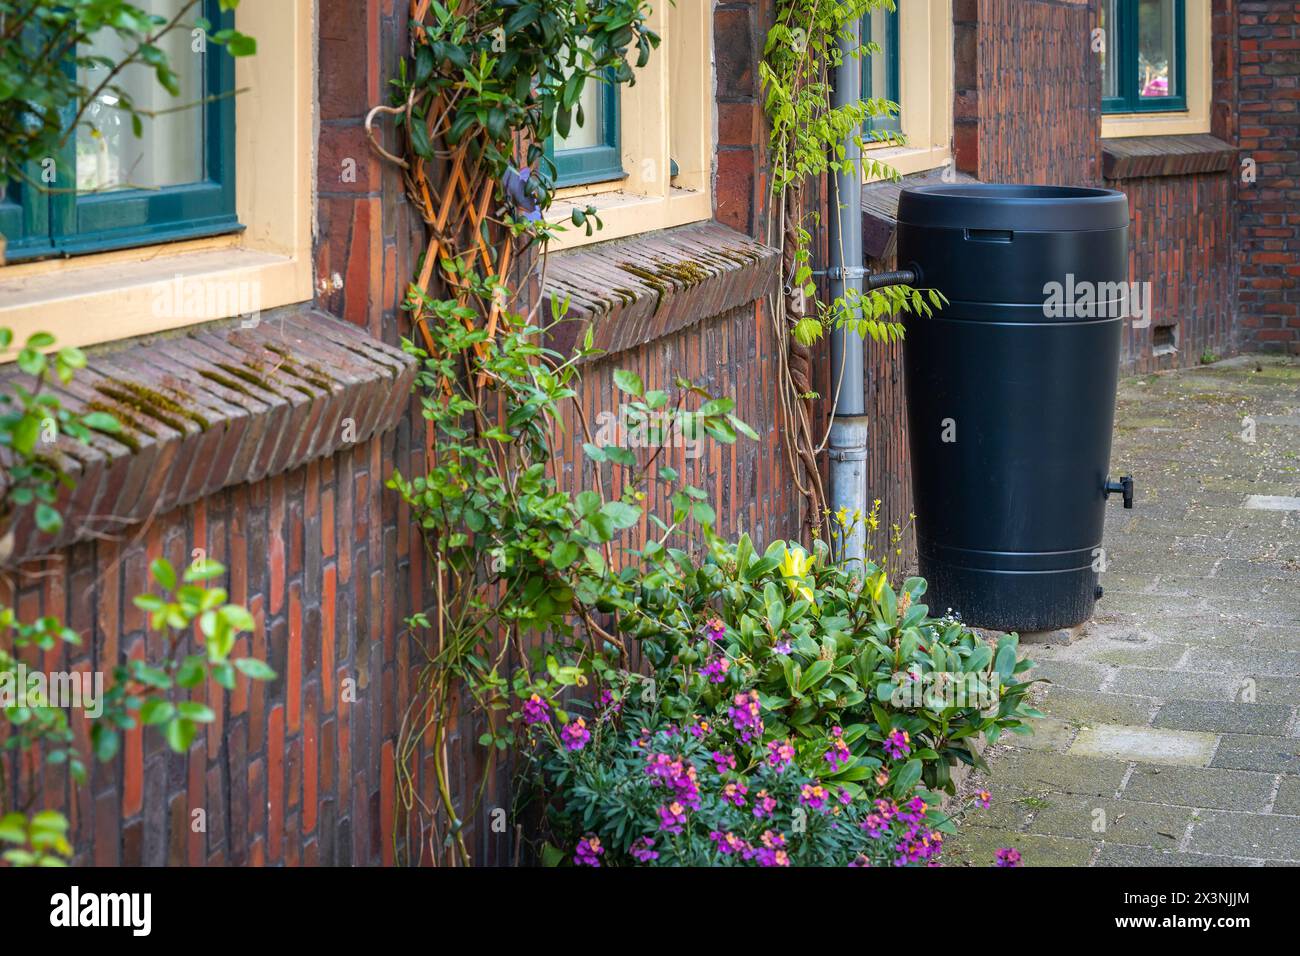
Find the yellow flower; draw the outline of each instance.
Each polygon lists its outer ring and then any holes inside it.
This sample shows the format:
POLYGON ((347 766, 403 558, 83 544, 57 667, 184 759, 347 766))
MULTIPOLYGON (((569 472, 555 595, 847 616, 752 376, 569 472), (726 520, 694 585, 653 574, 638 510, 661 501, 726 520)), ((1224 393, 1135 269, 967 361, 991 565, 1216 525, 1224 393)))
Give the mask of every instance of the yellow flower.
POLYGON ((781 573, 786 582, 792 596, 800 596, 812 603, 814 599, 813 590, 802 581, 812 569, 815 559, 809 555, 801 548, 795 547, 786 550, 785 554, 780 566, 781 573))

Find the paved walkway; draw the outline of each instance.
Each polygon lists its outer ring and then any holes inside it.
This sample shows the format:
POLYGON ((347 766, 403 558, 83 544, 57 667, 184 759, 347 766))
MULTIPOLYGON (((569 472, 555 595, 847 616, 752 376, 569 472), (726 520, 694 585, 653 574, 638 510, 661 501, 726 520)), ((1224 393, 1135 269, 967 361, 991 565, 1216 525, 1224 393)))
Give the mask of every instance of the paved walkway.
POLYGON ((966 789, 989 788, 994 806, 971 814, 945 856, 948 864, 988 865, 997 847, 1017 846, 1027 865, 1264 865, 1300 862, 1300 469, 1300 361, 1248 356, 1192 371, 1126 380, 1121 384, 1112 470, 1136 476, 1138 499, 1135 511, 1110 510, 1106 528, 1105 596, 1081 638, 1066 646, 1031 645, 1025 650, 1039 664, 1035 675, 1052 681, 1044 690, 1037 733, 990 748, 991 777, 971 776, 966 789))

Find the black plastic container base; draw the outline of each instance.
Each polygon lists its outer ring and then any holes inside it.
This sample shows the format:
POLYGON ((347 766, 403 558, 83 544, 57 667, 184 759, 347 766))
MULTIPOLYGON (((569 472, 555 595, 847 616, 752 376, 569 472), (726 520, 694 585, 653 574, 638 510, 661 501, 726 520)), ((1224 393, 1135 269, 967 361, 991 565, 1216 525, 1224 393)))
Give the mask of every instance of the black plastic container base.
POLYGON ((923 550, 919 558, 919 575, 927 580, 929 588, 922 600, 936 618, 953 610, 969 626, 993 630, 1027 633, 1072 627, 1091 619, 1096 602, 1097 574, 1089 568, 1071 570, 1009 573, 958 566, 926 556, 923 550))

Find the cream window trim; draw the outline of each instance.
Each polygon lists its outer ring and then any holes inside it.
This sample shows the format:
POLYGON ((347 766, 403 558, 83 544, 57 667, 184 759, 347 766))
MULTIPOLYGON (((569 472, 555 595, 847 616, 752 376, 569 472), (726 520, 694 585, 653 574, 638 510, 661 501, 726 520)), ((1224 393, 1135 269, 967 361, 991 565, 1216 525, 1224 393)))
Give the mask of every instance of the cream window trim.
MULTIPOLYGON (((953 19, 951 0, 896 0, 899 11, 899 103, 904 146, 868 145, 866 154, 872 159, 886 163, 904 175, 941 167, 951 162, 952 119, 954 90, 953 19)), ((880 178, 865 176, 866 182, 880 178)))
POLYGON ((662 41, 644 69, 636 71, 636 84, 620 87, 621 151, 625 178, 615 183, 599 183, 560 189, 548 213, 548 221, 567 227, 549 246, 551 252, 711 218, 715 131, 712 47, 712 4, 699 0, 658 0, 649 19, 662 41), (572 210, 595 206, 604 226, 590 236, 567 221, 572 210), (678 177, 671 177, 671 159, 678 161, 678 177))
POLYGON ((1187 0, 1185 21, 1187 106, 1185 111, 1157 113, 1102 114, 1102 138, 1117 138, 1137 136, 1194 134, 1211 132, 1210 104, 1212 96, 1213 70, 1210 0, 1187 0))
POLYGON ((238 235, 0 267, 0 325, 13 329, 18 343, 37 330, 52 333, 60 345, 87 345, 191 325, 310 300, 313 296, 312 245, 315 168, 315 0, 242 3, 237 12, 239 28, 259 41, 258 55, 237 60, 237 103, 237 212, 246 230, 238 235))

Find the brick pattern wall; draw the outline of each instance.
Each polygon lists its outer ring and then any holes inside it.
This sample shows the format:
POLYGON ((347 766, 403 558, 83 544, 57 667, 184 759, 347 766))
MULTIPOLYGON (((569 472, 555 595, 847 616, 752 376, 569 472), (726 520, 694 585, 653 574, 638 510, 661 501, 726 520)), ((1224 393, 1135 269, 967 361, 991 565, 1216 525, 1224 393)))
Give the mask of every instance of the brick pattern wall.
POLYGON ((1255 182, 1238 181, 1235 193, 1238 211, 1239 277, 1237 290, 1243 346, 1300 354, 1300 5, 1290 0, 1238 0, 1237 56, 1240 62, 1238 128, 1242 158, 1254 161, 1255 182))
POLYGON ((1096 0, 958 0, 954 3, 957 95, 955 116, 958 169, 975 174, 981 181, 1068 184, 1096 184, 1100 177, 1099 164, 1100 68, 1089 43, 1091 30, 1097 22, 1096 0), (972 24, 977 22, 977 42, 971 43, 972 24), (976 130, 971 129, 971 116, 979 118, 976 130), (973 71, 977 82, 968 81, 973 71))
POLYGON ((1233 350, 1232 302, 1233 298, 1232 170, 1197 175, 1165 176, 1108 181, 1106 185, 1127 192, 1130 204, 1130 281, 1150 283, 1150 326, 1140 328, 1126 321, 1120 362, 1126 373, 1197 365, 1207 352, 1220 358, 1233 350), (1158 329, 1176 328, 1176 352, 1157 347, 1158 329))
MULTIPOLYGON (((126 732, 119 757, 107 764, 90 761, 87 785, 73 788, 63 767, 25 758, 8 777, 7 803, 34 786, 44 806, 67 808, 79 865, 372 865, 390 860, 396 692, 409 668, 409 646, 400 633, 409 607, 411 529, 382 483, 397 452, 407 444, 405 428, 259 483, 236 486, 111 537, 74 546, 0 579, 0 601, 17 606, 23 619, 59 614, 84 638, 81 646, 25 655, 28 666, 49 671, 105 671, 131 658, 161 659, 165 648, 130 600, 148 589, 148 564, 160 556, 181 568, 201 552, 229 568, 225 585, 233 601, 247 605, 258 624, 255 632, 240 639, 233 654, 260 656, 280 675, 267 685, 241 679, 234 693, 208 687, 194 693, 217 712, 216 723, 202 726, 187 754, 172 754, 156 727, 126 732), (206 827, 195 832, 195 810, 203 810, 206 827)), ((89 720, 74 718, 78 747, 89 754, 89 720)))
POLYGON ((714 190, 714 216, 720 223, 765 241, 768 204, 768 183, 765 175, 767 148, 766 126, 759 97, 759 62, 768 24, 772 20, 771 0, 719 0, 714 9, 714 53, 717 129, 717 151, 714 190))

